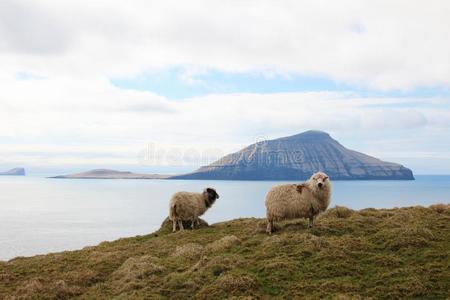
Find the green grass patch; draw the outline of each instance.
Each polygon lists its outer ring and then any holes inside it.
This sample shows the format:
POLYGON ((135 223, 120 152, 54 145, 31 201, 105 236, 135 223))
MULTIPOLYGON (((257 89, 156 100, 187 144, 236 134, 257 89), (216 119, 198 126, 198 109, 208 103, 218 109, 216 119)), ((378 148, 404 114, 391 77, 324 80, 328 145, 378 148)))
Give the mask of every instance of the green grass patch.
POLYGON ((343 207, 332 208, 318 218, 314 228, 308 229, 306 220, 294 220, 278 223, 276 234, 269 236, 264 233, 265 221, 261 219, 239 219, 207 226, 203 223, 200 229, 171 233, 170 222, 165 221, 161 229, 152 234, 103 243, 77 251, 71 251, 25 258, 17 258, 7 262, 0 262, 0 299, 246 299, 296 299, 300 298, 351 299, 445 299, 450 297, 450 211, 445 204, 429 208, 417 207, 389 209, 367 209, 356 211, 343 207))

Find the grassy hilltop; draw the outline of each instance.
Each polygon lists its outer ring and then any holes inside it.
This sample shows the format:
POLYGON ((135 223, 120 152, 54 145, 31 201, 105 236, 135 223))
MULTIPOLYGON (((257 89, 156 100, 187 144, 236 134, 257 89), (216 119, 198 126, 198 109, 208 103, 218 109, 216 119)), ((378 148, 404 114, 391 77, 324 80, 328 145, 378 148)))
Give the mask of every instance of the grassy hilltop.
POLYGON ((77 251, 65 252, 26 258, 17 258, 8 262, 0 262, 0 299, 63 299, 67 298, 96 299, 286 299, 327 297, 331 299, 398 299, 402 298, 445 299, 450 297, 450 206, 441 205, 429 208, 417 207, 390 209, 367 209, 356 211, 341 207, 330 209, 318 219, 315 228, 308 230, 306 221, 299 220, 282 223, 277 232, 269 237, 264 233, 265 223, 263 219, 240 219, 216 224, 193 231, 189 230, 172 234, 167 223, 153 234, 103 243, 77 251))

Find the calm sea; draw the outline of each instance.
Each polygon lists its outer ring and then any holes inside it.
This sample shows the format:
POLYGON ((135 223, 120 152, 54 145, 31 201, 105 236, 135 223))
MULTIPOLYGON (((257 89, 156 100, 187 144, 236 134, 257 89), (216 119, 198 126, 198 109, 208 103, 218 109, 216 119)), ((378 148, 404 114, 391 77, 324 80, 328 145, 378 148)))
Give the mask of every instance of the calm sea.
MULTIPOLYGON (((18 256, 27 256, 65 250, 79 249, 106 240, 112 240, 123 237, 147 234, 156 230, 168 213, 168 200, 175 191, 200 191, 207 186, 215 187, 221 196, 213 208, 204 215, 204 219, 211 223, 242 217, 261 217, 265 216, 264 197, 270 187, 281 182, 257 181, 201 181, 179 180, 90 180, 50 179, 35 177, 14 177, 0 176, 0 260, 6 260, 18 256)), ((384 208, 419 205, 427 206, 434 203, 450 203, 450 176, 416 176, 416 181, 347 181, 333 182, 332 206, 341 205, 357 209, 369 207, 384 208)))

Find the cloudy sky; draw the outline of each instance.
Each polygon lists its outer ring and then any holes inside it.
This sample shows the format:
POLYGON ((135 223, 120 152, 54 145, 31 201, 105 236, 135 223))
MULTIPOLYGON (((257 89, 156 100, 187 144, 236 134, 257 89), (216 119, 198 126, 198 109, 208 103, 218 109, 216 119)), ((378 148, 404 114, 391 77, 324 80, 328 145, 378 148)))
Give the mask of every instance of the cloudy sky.
POLYGON ((381 158, 405 164, 419 174, 450 174, 450 3, 446 1, 344 1, 266 1, 262 0, 198 1, 102 1, 0 0, 0 167, 26 166, 31 171, 80 170, 87 167, 107 167, 158 172, 176 166, 189 170, 211 158, 232 151, 259 140, 295 134, 310 129, 325 130, 347 147, 381 158))

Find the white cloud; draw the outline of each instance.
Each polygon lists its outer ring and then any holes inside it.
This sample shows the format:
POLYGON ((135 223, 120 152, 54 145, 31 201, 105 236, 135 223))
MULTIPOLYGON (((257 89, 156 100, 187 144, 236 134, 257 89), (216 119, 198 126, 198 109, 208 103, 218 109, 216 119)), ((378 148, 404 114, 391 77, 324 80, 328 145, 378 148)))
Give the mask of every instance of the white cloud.
POLYGON ((2 0, 0 4, 0 154, 4 162, 59 164, 65 162, 81 164, 106 163, 129 164, 135 162, 137 153, 150 141, 188 148, 219 148, 226 153, 252 142, 261 135, 270 138, 297 133, 311 128, 327 130, 348 146, 365 152, 396 157, 404 153, 414 154, 433 153, 444 158, 450 146, 450 100, 443 98, 361 98, 349 93, 316 92, 312 93, 244 94, 211 95, 174 102, 153 93, 121 90, 111 85, 109 79, 116 76, 125 77, 183 65, 183 80, 190 83, 198 73, 211 68, 226 71, 261 71, 269 77, 273 74, 298 74, 320 76, 382 90, 415 88, 421 86, 450 87, 450 25, 448 1, 382 1, 266 1, 262 0, 228 1, 158 1, 2 0))
POLYGON ((177 65, 189 65, 195 68, 213 68, 239 71, 260 70, 325 76, 339 81, 359 84, 381 89, 407 89, 419 86, 450 86, 450 40, 449 2, 444 0, 428 1, 388 1, 257 1, 131 1, 101 1, 3 0, 0 9, 0 62, 4 72, 27 71, 47 76, 88 78, 135 75, 146 70, 177 65))
POLYGON ((120 164, 137 164, 139 152, 150 142, 156 142, 163 149, 181 148, 183 152, 189 148, 202 153, 208 149, 219 149, 222 154, 237 150, 261 137, 272 138, 297 133, 310 129, 319 129, 328 131, 347 146, 373 154, 387 152, 391 158, 393 153, 447 152, 450 142, 446 133, 450 128, 450 100, 441 99, 371 98, 358 98, 351 93, 319 92, 260 94, 241 94, 211 95, 174 102, 149 92, 127 91, 115 87, 105 80, 91 80, 77 81, 61 79, 19 80, 11 79, 3 88, 0 97, 0 138, 2 142, 1 155, 4 161, 34 164, 43 163, 56 165, 64 161, 68 164, 101 164, 106 162, 120 164))

